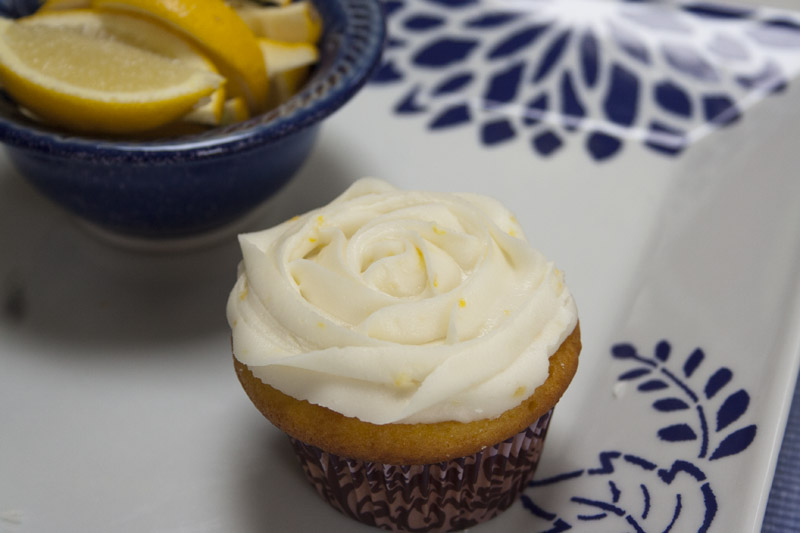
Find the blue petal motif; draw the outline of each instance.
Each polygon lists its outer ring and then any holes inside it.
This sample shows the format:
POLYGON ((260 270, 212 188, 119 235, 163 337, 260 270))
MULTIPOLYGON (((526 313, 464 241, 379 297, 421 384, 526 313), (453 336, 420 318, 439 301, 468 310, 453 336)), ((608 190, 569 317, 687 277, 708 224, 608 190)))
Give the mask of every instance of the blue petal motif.
POLYGON ((503 104, 511 102, 516 98, 522 75, 523 70, 525 66, 525 62, 520 62, 497 74, 493 75, 489 81, 489 85, 485 94, 484 99, 487 107, 494 107, 499 104, 503 104))
POLYGON ((587 148, 594 159, 598 161, 606 160, 618 152, 622 146, 622 141, 616 137, 600 132, 595 132, 590 134, 587 140, 587 148))
POLYGON ((430 129, 435 130, 452 127, 468 123, 471 119, 471 114, 469 108, 466 104, 460 104, 448 108, 444 111, 435 117, 429 126, 430 129))
POLYGON ((481 132, 481 139, 482 143, 488 146, 495 145, 514 138, 516 134, 512 126, 508 120, 504 119, 501 119, 487 123, 483 126, 481 132))
POLYGON ((721 368, 710 377, 705 387, 704 391, 706 398, 710 399, 732 379, 733 375, 731 371, 726 367, 721 368))
POLYGON ((597 39, 591 30, 587 30, 581 39, 580 46, 580 52, 581 64, 584 81, 588 87, 593 88, 598 80, 599 64, 599 59, 600 47, 597 39))
POLYGON ((773 47, 792 49, 800 48, 800 24, 791 20, 781 19, 776 19, 767 21, 750 31, 748 35, 760 44, 773 47))
POLYGON ((569 71, 564 71, 562 78, 561 89, 562 111, 565 128, 570 131, 577 129, 581 121, 586 115, 586 111, 575 90, 569 71))
MULTIPOLYGON (((673 156, 677 155, 685 149, 688 144, 688 140, 684 131, 666 125, 658 121, 653 120, 650 125, 648 134, 645 141, 645 145, 654 150, 667 155, 673 156)), ((692 361, 688 361, 684 368, 685 375, 689 377, 695 368, 688 364, 692 361)), ((696 353, 701 357, 696 361, 697 365, 702 359, 702 351, 696 353)))
POLYGON ((478 44, 478 40, 470 39, 449 38, 445 37, 435 41, 422 49, 414 56, 413 61, 416 65, 423 67, 436 68, 442 68, 465 60, 478 44))
POLYGON ((699 2, 682 6, 682 9, 694 15, 702 17, 720 19, 741 19, 751 17, 755 12, 750 9, 699 2))
POLYGON ((639 90, 639 81, 635 74, 618 64, 614 64, 611 71, 611 80, 606 98, 604 102, 604 110, 608 119, 615 123, 627 127, 632 125, 635 120, 638 106, 639 90))
POLYGON ((461 8, 478 3, 478 0, 426 0, 427 2, 440 5, 445 7, 456 8, 461 8))
MULTIPOLYGON (((371 78, 374 84, 388 84, 407 79, 413 69, 442 72, 395 103, 397 114, 430 112, 428 128, 437 129, 473 121, 477 108, 464 105, 446 109, 427 105, 436 97, 456 94, 462 104, 467 101, 466 89, 483 97, 487 108, 500 104, 520 104, 519 116, 510 122, 514 129, 550 121, 546 128, 533 130, 543 151, 555 152, 565 143, 564 132, 587 126, 579 141, 589 156, 600 162, 619 153, 629 137, 620 131, 646 127, 644 139, 633 130, 631 138, 640 140, 651 149, 675 157, 688 147, 688 129, 703 119, 713 127, 733 123, 743 113, 733 97, 736 90, 774 92, 787 87, 788 77, 774 60, 757 61, 750 49, 769 52, 769 48, 800 49, 800 22, 786 14, 763 15, 761 11, 715 3, 711 0, 689 0, 673 6, 660 0, 619 0, 613 16, 604 17, 595 24, 577 24, 513 6, 492 6, 477 0, 380 0, 398 33, 387 37, 387 57, 371 78), (710 34, 701 41, 689 38, 696 24, 710 25, 710 34), (475 61, 498 63, 485 74, 473 69, 475 61), (596 120, 609 122, 613 127, 596 129, 589 125, 596 120), (652 80, 654 66, 666 71, 660 79, 652 80), (731 91, 719 85, 722 81, 737 84, 731 91), (523 83, 545 83, 542 87, 524 87, 523 83), (651 110, 658 114, 653 118, 642 116, 651 110), (650 68, 645 79, 641 63, 650 68), (731 22, 743 31, 731 31, 731 22), (509 61, 526 61, 510 66, 509 61)), ((482 119, 476 123, 482 138, 493 128, 482 119)), ((530 137, 537 152, 537 141, 530 137)))
POLYGON ((691 101, 688 92, 673 81, 667 80, 656 84, 654 91, 655 101, 665 110, 679 116, 690 118, 693 110, 691 101))
POLYGON ((616 24, 609 24, 611 31, 611 36, 619 47, 632 58, 648 66, 651 62, 650 53, 646 45, 638 36, 616 24))
POLYGON ((781 28, 798 32, 800 32, 800 23, 786 18, 774 18, 763 21, 766 26, 781 28))
POLYGON ((533 146, 538 153, 544 156, 549 156, 557 150, 563 145, 563 141, 554 133, 550 131, 546 131, 534 137, 533 142, 533 146))
POLYGON ((693 429, 687 424, 677 424, 669 426, 663 428, 658 431, 658 436, 663 440, 671 442, 691 441, 697 439, 697 436, 693 429))
POLYGON ((397 69, 395 65, 391 60, 387 60, 376 70, 371 79, 371 83, 391 83, 403 79, 403 73, 397 69))
POLYGON ((657 379, 653 379, 643 383, 637 387, 639 391, 644 392, 651 392, 661 390, 668 388, 668 384, 661 380, 657 379))
POLYGON ((466 28, 479 29, 488 29, 498 27, 517 19, 519 17, 519 13, 509 12, 493 12, 484 14, 469 20, 465 24, 466 28))
POLYGON ((432 96, 438 96, 455 93, 466 87, 474 79, 474 74, 470 72, 466 72, 457 74, 448 78, 440 84, 435 87, 432 92, 432 96))
POLYGON ((446 21, 441 17, 433 15, 419 14, 421 15, 413 15, 406 19, 403 24, 406 29, 414 31, 423 31, 442 26, 446 21))
POLYGON ((518 52, 529 46, 545 33, 549 26, 545 24, 529 27, 514 33, 500 42, 489 51, 487 55, 488 59, 492 60, 506 57, 518 52))
POLYGON ((747 409, 749 405, 750 398, 746 391, 739 390, 728 397, 717 412, 717 424, 716 431, 720 431, 741 417, 747 409))
POLYGON ((421 105, 416 101, 420 91, 420 87, 416 86, 396 105, 395 112, 399 114, 414 114, 426 111, 428 109, 421 105))
POLYGON ((649 368, 637 368, 622 374, 616 378, 620 381, 624 381, 636 379, 645 375, 649 374, 652 370, 649 368))
POLYGON ((662 44, 662 52, 667 63, 678 71, 697 80, 705 82, 720 82, 720 77, 715 68, 707 61, 695 50, 689 46, 681 44, 672 43, 662 44))
POLYGON ((657 410, 663 412, 671 412, 689 409, 689 405, 681 399, 672 397, 658 400, 653 403, 653 407, 657 410))
POLYGON ((543 93, 527 104, 523 120, 523 124, 527 125, 531 125, 539 123, 548 109, 549 105, 549 99, 547 93, 543 93))
POLYGON ((562 55, 569 41, 571 34, 571 30, 565 30, 553 41, 545 52, 533 78, 533 82, 537 83, 547 76, 547 75, 558 62, 562 55))
POLYGON ((621 359, 635 358, 637 354, 636 348, 632 345, 628 343, 620 343, 612 346, 611 350, 612 356, 616 358, 621 359))
POLYGON ((740 113, 734 101, 727 96, 723 95, 705 96, 702 101, 704 114, 706 121, 716 126, 726 126, 736 121, 740 118, 740 113))
POLYGON ((786 88, 787 82, 779 66, 775 63, 770 61, 758 72, 750 76, 741 75, 735 78, 738 84, 747 89, 768 92, 777 92, 786 88))
POLYGON ((655 352, 655 356, 659 361, 663 362, 667 362, 669 358, 671 351, 671 346, 668 341, 662 340, 656 345, 655 352))
POLYGON ((757 430, 755 425, 751 425, 740 429, 732 433, 725 438, 710 456, 710 460, 715 460, 739 453, 748 447, 755 438, 757 430))
POLYGON ((690 378, 702 362, 705 357, 704 351, 700 348, 696 348, 690 355, 687 359, 683 366, 684 377, 690 378))

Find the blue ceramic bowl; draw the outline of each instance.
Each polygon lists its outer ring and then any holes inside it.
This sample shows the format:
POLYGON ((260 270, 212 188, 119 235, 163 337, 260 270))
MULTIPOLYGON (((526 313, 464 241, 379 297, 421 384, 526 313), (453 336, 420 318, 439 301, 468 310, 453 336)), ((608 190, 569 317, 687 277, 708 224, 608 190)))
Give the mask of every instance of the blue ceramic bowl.
MULTIPOLYGON (((262 203, 290 179, 309 154, 322 121, 349 100, 364 85, 380 58, 386 31, 381 2, 374 0, 314 0, 323 21, 324 31, 320 46, 320 60, 310 80, 298 94, 277 109, 243 122, 199 134, 154 141, 119 141, 75 135, 44 126, 25 117, 5 94, 0 91, 0 137, 13 164, 42 193, 79 217, 102 229, 125 236, 158 239, 195 236, 229 225, 262 203)), ((19 16, 31 12, 38 4, 37 0, 0 0, 0 15, 19 16)))

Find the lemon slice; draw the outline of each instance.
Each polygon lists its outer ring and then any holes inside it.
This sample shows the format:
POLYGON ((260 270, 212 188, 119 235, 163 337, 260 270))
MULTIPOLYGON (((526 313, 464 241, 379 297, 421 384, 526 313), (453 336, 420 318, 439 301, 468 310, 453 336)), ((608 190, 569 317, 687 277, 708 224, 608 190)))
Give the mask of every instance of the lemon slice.
POLYGON ((92 7, 133 12, 152 17, 172 28, 176 29, 196 42, 217 66, 221 74, 229 80, 228 91, 235 96, 244 96, 252 113, 259 112, 266 108, 268 81, 261 53, 253 33, 231 7, 222 0, 92 0, 92 7))
MULTIPOLYGON (((194 46, 160 25, 138 16, 114 12, 104 12, 85 9, 76 10, 38 11, 33 16, 21 19, 21 23, 28 24, 46 25, 52 27, 73 29, 85 35, 101 38, 113 38, 120 41, 181 62, 199 70, 206 70, 213 73, 218 73, 213 63, 194 46)), ((220 86, 209 98, 207 103, 201 106, 191 115, 196 122, 207 125, 218 125, 221 119, 226 95, 224 86, 220 86)))
POLYGON ((296 93, 307 80, 310 72, 310 67, 318 61, 319 53, 316 47, 308 43, 301 43, 277 41, 266 39, 259 39, 259 44, 270 74, 269 103, 271 107, 279 105, 287 100, 296 93))
POLYGON ((257 36, 279 41, 317 43, 322 33, 322 24, 319 14, 310 2, 304 0, 279 7, 265 7, 253 5, 246 5, 237 9, 238 14, 257 36))
POLYGON ((99 133, 131 133, 150 129, 172 121, 184 115, 196 105, 199 100, 211 94, 224 80, 212 72, 195 68, 113 39, 86 35, 72 29, 0 19, 0 78, 5 89, 16 101, 43 119, 75 131, 99 133))

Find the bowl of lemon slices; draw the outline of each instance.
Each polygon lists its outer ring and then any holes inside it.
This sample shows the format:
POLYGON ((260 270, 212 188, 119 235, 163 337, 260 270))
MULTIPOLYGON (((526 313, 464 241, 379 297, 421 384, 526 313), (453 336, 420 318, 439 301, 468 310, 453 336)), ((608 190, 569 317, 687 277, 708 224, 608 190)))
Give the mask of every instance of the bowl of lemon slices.
POLYGON ((12 164, 42 193, 99 231, 134 239, 165 240, 198 236, 230 226, 260 205, 292 177, 309 154, 323 120, 347 102, 364 85, 380 59, 385 33, 381 3, 373 0, 63 0, 0 1, 0 139, 12 164))

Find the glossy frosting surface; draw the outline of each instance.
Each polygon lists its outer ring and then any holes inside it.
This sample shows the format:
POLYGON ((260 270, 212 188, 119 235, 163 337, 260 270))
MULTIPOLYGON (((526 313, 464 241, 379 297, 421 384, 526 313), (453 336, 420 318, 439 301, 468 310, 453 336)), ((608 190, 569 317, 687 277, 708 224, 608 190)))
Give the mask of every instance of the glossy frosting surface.
POLYGON ((235 356, 261 380, 289 395, 374 424, 478 420, 495 417, 523 402, 548 376, 548 359, 577 324, 576 306, 560 272, 527 242, 514 216, 497 201, 484 196, 397 190, 386 182, 363 178, 329 204, 267 230, 239 236, 243 258, 227 309, 235 356))

